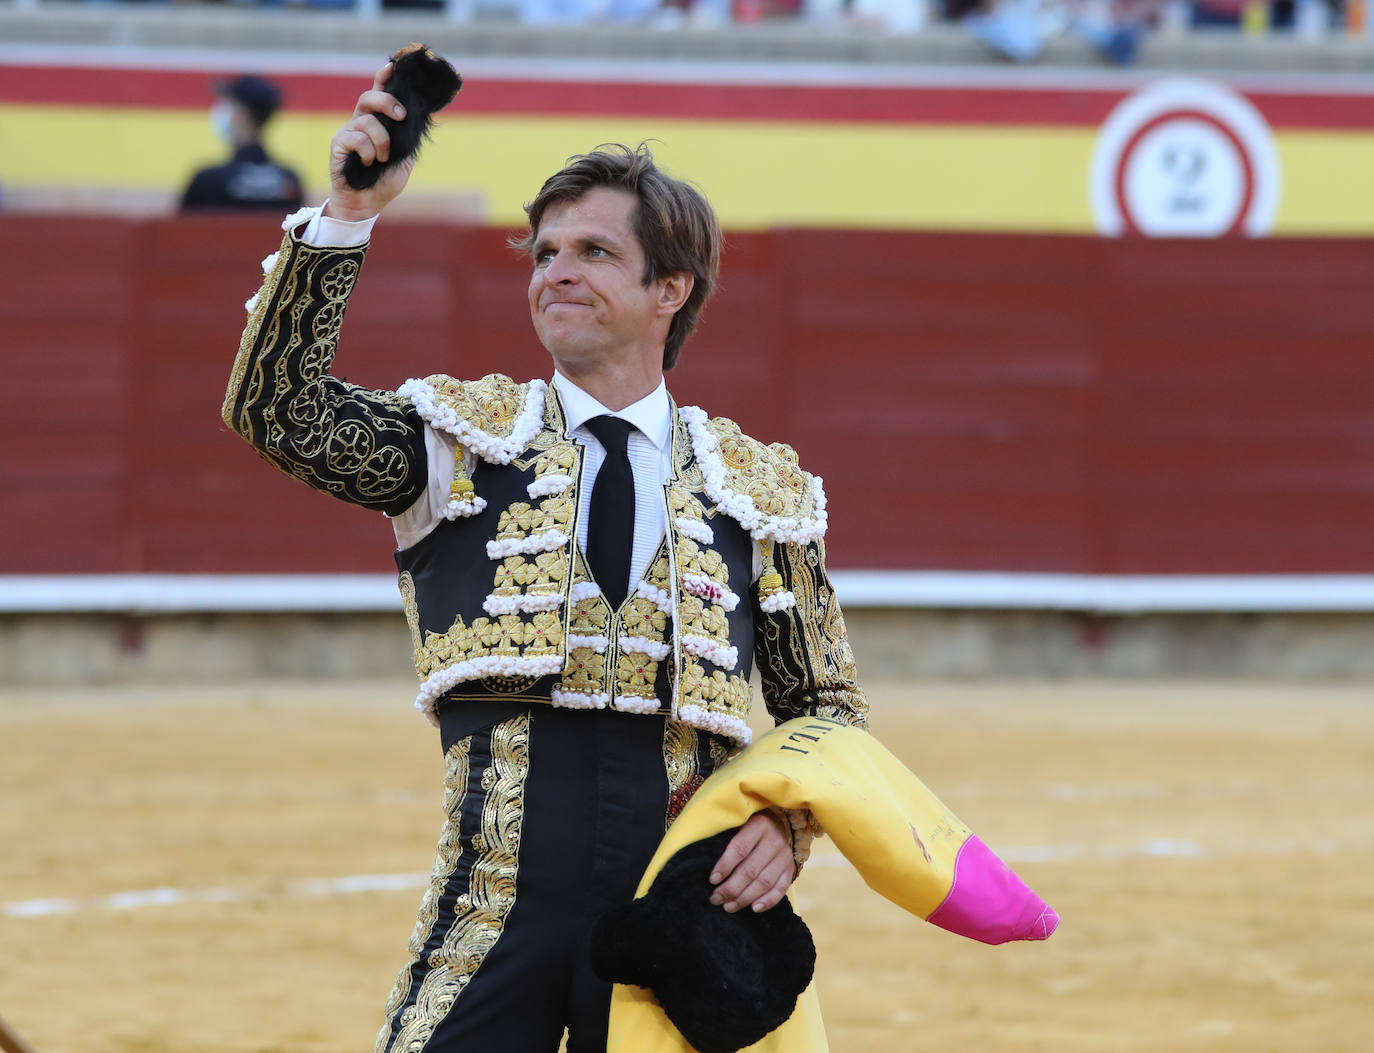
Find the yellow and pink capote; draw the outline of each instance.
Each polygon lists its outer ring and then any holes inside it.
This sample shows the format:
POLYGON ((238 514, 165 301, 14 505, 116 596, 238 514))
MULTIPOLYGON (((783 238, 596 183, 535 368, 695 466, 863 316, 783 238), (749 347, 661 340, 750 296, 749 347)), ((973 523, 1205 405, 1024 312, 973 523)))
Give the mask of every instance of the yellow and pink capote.
MULTIPOLYGON (((1060 917, 1005 864, 908 769, 867 731, 824 719, 799 717, 768 732, 706 780, 669 830, 644 875, 636 894, 643 897, 664 864, 686 845, 743 823, 750 815, 764 807, 808 810, 871 888, 904 909, 948 931, 990 944, 1049 938, 1060 917)), ((691 1048, 669 1021, 648 989, 616 984, 612 1000, 608 1053, 690 1053, 691 1048)), ((758 1053, 817 1053, 828 1049, 814 980, 798 1001, 793 1017, 748 1050, 758 1053)))

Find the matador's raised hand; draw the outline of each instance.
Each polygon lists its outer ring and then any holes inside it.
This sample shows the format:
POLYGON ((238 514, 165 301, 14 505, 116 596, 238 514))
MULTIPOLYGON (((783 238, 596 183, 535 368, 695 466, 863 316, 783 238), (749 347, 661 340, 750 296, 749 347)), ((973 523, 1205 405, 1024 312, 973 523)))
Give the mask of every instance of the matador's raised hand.
POLYGON ((376 115, 383 114, 397 120, 404 119, 406 111, 400 102, 385 90, 395 64, 389 61, 375 75, 372 87, 359 96, 352 118, 336 132, 331 142, 330 159, 331 194, 324 211, 330 217, 353 222, 377 216, 404 188, 414 167, 414 154, 401 163, 386 170, 373 187, 355 191, 343 177, 343 165, 349 154, 356 153, 365 164, 388 160, 391 148, 391 137, 376 115))

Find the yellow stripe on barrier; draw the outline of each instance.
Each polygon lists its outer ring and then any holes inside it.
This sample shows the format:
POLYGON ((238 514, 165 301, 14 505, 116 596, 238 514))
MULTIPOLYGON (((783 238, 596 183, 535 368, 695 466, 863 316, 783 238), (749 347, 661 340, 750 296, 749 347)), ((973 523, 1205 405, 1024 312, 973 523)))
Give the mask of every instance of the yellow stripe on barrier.
MULTIPOLYGON (((695 182, 710 196, 727 228, 745 230, 781 226, 1090 233, 1093 229, 1087 182, 1096 130, 1068 126, 926 125, 729 122, 651 118, 461 115, 443 117, 413 179, 414 189, 473 192, 484 201, 486 221, 515 227, 523 223, 523 204, 567 157, 608 141, 657 140, 656 153, 666 168, 695 182)), ((0 185, 95 186, 178 192, 196 168, 223 160, 227 150, 213 138, 203 110, 1 105, 0 137, 25 148, 0 156, 0 185)), ((1358 191, 1374 177, 1374 136, 1351 132, 1282 132, 1275 135, 1282 163, 1283 195, 1274 233, 1329 235, 1374 233, 1374 200, 1358 191)), ((330 138, 343 117, 286 113, 269 129, 268 152, 299 171, 313 201, 325 194, 323 170, 330 138)))

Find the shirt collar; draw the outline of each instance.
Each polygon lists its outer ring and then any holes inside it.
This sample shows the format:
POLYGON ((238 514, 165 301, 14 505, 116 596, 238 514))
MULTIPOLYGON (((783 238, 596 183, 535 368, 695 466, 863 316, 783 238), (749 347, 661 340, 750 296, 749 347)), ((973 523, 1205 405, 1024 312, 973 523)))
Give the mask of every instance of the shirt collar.
POLYGON ((556 370, 553 377, 553 383, 562 398, 569 432, 576 430, 594 416, 609 415, 622 418, 636 427, 661 451, 667 447, 671 437, 672 411, 665 380, 661 379, 659 385, 645 397, 619 411, 612 411, 556 370))

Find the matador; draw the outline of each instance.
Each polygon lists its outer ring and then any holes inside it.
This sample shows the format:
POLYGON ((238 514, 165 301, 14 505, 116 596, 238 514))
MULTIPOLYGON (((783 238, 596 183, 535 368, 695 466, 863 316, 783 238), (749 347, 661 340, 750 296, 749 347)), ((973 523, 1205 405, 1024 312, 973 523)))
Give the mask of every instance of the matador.
MULTIPOLYGON (((600 912, 627 901, 666 829, 702 780, 750 740, 751 670, 774 721, 814 715, 866 728, 868 711, 825 564, 826 503, 821 480, 803 471, 789 446, 754 441, 732 422, 674 402, 664 383, 715 284, 722 238, 715 213, 697 189, 662 172, 646 148, 603 147, 575 159, 545 182, 528 211, 529 305, 535 332, 553 359, 552 380, 415 378, 390 391, 364 389, 330 375, 340 330, 376 218, 404 186, 414 161, 390 167, 368 191, 352 190, 338 173, 349 152, 369 163, 386 162, 389 140, 378 114, 399 114, 383 67, 331 144, 331 193, 325 205, 288 216, 280 249, 267 258, 224 401, 223 420, 272 464, 316 489, 392 518, 400 587, 420 683, 416 705, 438 728, 445 759, 444 821, 430 883, 377 1040, 377 1051, 507 1050, 522 1053, 604 1051, 610 987, 588 967, 587 933, 600 912)), ((763 809, 742 826, 713 870, 714 902, 724 910, 767 910, 779 902, 799 870, 816 829, 809 813, 763 809)))

